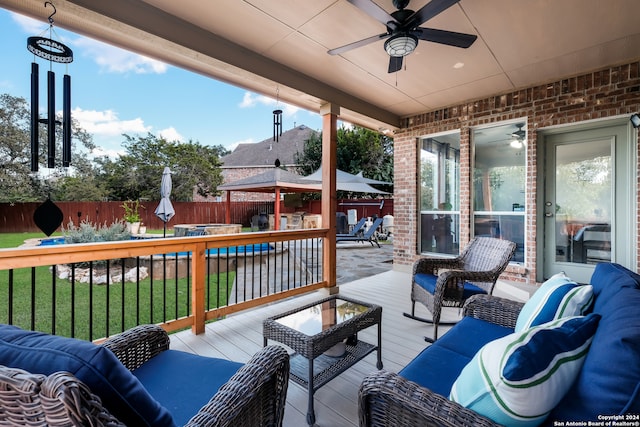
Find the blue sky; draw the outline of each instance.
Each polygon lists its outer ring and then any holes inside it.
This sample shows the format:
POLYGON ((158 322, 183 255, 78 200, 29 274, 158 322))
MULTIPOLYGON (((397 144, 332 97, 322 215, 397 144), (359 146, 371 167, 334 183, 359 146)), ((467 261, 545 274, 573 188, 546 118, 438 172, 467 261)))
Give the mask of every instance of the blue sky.
MULTIPOLYGON (((149 132, 172 141, 196 141, 204 145, 222 145, 231 150, 240 143, 260 142, 272 135, 273 110, 276 105, 275 94, 270 98, 144 57, 56 27, 54 18, 54 40, 60 41, 73 50, 75 60, 69 65, 53 63, 53 70, 56 74, 56 110, 62 110, 62 76, 67 72, 71 77, 72 117, 94 137, 94 141, 99 148, 94 154, 113 156, 123 151, 121 144, 124 139, 121 135, 145 135, 149 132)), ((38 21, 0 9, 0 32, 3 50, 0 71, 0 92, 24 98, 30 103, 30 82, 31 66, 35 56, 26 49, 26 37, 35 36, 49 37, 49 21, 38 21)), ((277 106, 283 110, 283 131, 302 124, 321 130, 321 117, 316 113, 278 102, 277 106)), ((50 67, 49 61, 36 57, 34 61, 40 64, 40 111, 46 110, 46 72, 50 67)))

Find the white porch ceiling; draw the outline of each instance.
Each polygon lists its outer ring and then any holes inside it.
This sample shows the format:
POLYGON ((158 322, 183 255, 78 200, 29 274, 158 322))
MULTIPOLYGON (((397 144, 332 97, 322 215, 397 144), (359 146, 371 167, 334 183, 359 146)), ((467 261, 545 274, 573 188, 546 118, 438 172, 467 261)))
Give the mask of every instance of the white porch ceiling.
MULTIPOLYGON (((462 0, 422 26, 474 34, 479 37, 468 50, 420 41, 416 51, 405 59, 406 68, 395 74, 387 74, 388 57, 381 41, 337 56, 328 55, 326 51, 385 31, 383 25, 344 0, 56 0, 55 25, 77 32, 255 92, 274 97, 277 89, 281 100, 318 113, 325 103, 341 105, 341 119, 375 129, 397 129, 401 118, 452 105, 640 59, 640 27, 637 16, 637 0, 462 0)), ((0 6, 45 21, 52 10, 45 7, 43 0, 0 0, 0 6)), ((391 0, 374 0, 388 12, 395 11, 391 0)), ((418 10, 429 0, 412 0, 408 8, 418 10)))

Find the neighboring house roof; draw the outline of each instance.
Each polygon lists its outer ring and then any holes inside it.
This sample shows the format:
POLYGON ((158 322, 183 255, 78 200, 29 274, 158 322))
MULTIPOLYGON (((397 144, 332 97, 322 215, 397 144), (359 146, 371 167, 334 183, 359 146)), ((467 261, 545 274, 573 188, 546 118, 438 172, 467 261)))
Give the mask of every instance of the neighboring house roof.
POLYGON ((295 164, 295 154, 298 152, 302 153, 304 148, 305 143, 315 131, 304 125, 301 125, 282 133, 277 142, 271 137, 260 142, 248 144, 241 144, 231 153, 221 158, 223 163, 222 168, 254 167, 274 166, 277 158, 282 166, 295 164))

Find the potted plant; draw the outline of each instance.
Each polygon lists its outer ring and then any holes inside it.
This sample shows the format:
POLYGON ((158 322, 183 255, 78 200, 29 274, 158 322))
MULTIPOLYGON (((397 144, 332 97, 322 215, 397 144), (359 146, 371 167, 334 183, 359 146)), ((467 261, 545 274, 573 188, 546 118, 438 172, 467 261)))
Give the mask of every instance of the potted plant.
POLYGON ((141 207, 139 200, 132 201, 128 200, 129 201, 124 202, 122 206, 125 212, 123 218, 127 225, 127 230, 132 234, 138 234, 139 232, 140 223, 141 219, 139 211, 141 207))

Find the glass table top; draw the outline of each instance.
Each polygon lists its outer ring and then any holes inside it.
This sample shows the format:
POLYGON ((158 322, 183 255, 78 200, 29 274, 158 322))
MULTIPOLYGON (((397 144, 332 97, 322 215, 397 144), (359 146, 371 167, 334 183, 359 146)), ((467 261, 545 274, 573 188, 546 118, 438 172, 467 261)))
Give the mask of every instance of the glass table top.
POLYGON ((331 327, 349 320, 367 311, 370 307, 357 303, 336 298, 306 308, 275 320, 276 322, 309 336, 315 335, 331 327))

